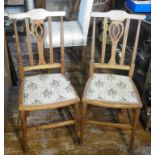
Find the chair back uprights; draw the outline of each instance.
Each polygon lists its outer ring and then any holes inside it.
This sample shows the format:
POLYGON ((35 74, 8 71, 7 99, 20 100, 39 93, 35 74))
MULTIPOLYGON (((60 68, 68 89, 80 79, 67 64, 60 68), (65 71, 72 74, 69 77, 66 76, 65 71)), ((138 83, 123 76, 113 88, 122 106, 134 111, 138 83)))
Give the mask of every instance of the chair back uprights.
POLYGON ((52 12, 42 9, 35 9, 25 13, 15 14, 10 14, 8 18, 13 19, 13 26, 14 30, 16 47, 19 66, 20 80, 24 77, 25 72, 34 70, 51 69, 59 68, 61 69, 61 73, 64 73, 64 36, 63 19, 64 15, 65 17, 65 12, 52 12), (51 36, 52 32, 51 26, 52 24, 52 17, 57 17, 59 18, 61 22, 60 27, 60 43, 60 54, 60 63, 56 63, 55 64, 53 55, 52 38, 51 36), (18 37, 18 32, 17 21, 19 20, 23 20, 25 25, 26 34, 29 59, 29 65, 25 66, 23 65, 21 52, 19 36, 18 37), (50 50, 49 48, 50 61, 46 63, 44 56, 44 49, 43 45, 44 43, 44 39, 46 35, 44 27, 44 23, 47 19, 48 23, 48 28, 49 26, 48 33, 51 35, 48 35, 49 37, 50 50), (37 45, 38 58, 38 62, 36 63, 35 64, 34 59, 32 45, 32 41, 33 37, 37 45))
POLYGON ((111 11, 103 13, 97 12, 93 12, 92 11, 91 16, 93 19, 93 27, 92 38, 91 53, 90 74, 92 74, 96 68, 110 69, 114 69, 123 70, 129 71, 129 76, 132 78, 134 71, 135 65, 135 61, 138 44, 139 36, 140 32, 141 22, 145 17, 146 16, 142 15, 129 14, 124 11, 114 10, 111 11), (102 36, 101 59, 99 63, 95 63, 94 60, 95 49, 96 31, 96 20, 98 20, 99 19, 103 19, 102 23, 102 27, 103 31, 102 32, 102 36), (129 29, 131 24, 131 20, 133 20, 137 22, 137 26, 135 28, 135 36, 133 48, 131 55, 131 59, 129 65, 125 62, 128 37, 129 33, 129 29), (110 41, 110 58, 106 57, 108 43, 109 39, 110 41), (120 47, 121 51, 120 51, 118 60, 116 62, 116 53, 118 46, 119 43, 120 47))

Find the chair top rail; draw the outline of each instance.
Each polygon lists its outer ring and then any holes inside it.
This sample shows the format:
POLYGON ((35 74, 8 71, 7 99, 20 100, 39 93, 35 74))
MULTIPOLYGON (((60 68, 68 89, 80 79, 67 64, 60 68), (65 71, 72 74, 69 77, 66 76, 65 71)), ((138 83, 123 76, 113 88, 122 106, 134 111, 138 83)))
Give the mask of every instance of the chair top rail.
POLYGON ((110 10, 112 11, 104 12, 91 12, 91 17, 101 17, 110 18, 110 20, 115 20, 124 21, 125 19, 129 19, 142 20, 146 17, 145 15, 131 14, 128 13, 122 10, 110 10))
POLYGON ((24 13, 10 14, 9 15, 9 19, 15 19, 19 20, 27 18, 30 18, 32 20, 38 20, 45 19, 50 16, 53 17, 64 16, 66 15, 65 11, 48 11, 44 9, 40 9, 40 8, 38 9, 34 9, 24 13))

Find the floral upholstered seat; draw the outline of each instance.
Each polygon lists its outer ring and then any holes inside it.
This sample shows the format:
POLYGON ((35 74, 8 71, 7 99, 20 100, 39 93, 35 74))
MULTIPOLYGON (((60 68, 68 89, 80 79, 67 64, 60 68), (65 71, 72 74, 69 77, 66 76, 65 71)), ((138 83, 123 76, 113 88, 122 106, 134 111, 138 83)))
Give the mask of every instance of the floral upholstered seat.
POLYGON ((110 74, 93 74, 90 78, 87 84, 87 86, 85 91, 84 98, 87 100, 104 101, 115 103, 122 103, 133 104, 137 104, 139 103, 134 84, 130 78, 131 77, 126 76, 110 74))
POLYGON ((76 91, 75 93, 74 89, 70 83, 65 77, 63 74, 40 74, 42 75, 38 75, 26 77, 24 78, 23 101, 23 105, 33 105, 50 104, 57 103, 65 101, 73 100, 77 98, 76 91))

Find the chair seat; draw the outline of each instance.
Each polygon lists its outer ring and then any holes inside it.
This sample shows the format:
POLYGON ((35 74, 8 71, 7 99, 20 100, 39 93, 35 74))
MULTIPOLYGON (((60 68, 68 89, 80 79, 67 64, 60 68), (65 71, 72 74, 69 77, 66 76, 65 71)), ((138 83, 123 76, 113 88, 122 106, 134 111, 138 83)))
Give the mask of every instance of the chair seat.
MULTIPOLYGON (((77 21, 67 21, 65 22, 64 23, 64 45, 65 47, 76 46, 81 46, 86 45, 86 39, 82 31, 80 23, 77 21)), ((52 22, 52 46, 55 47, 60 47, 60 22, 52 22)), ((45 37, 44 46, 45 48, 49 48, 49 38, 48 33, 49 35, 48 30, 48 22, 46 22, 44 26, 45 26, 46 33, 47 35, 45 37)))
POLYGON ((23 82, 23 104, 24 106, 29 105, 38 105, 51 104, 58 103, 71 100, 75 100, 79 98, 78 97, 74 89, 70 83, 65 77, 63 74, 40 74, 42 75, 37 75, 33 76, 25 77, 23 82))
POLYGON ((130 77, 126 76, 111 74, 93 74, 89 79, 87 84, 83 98, 86 100, 91 101, 99 101, 109 103, 113 103, 134 104, 140 104, 139 101, 139 97, 137 93, 136 88, 133 82, 130 77))

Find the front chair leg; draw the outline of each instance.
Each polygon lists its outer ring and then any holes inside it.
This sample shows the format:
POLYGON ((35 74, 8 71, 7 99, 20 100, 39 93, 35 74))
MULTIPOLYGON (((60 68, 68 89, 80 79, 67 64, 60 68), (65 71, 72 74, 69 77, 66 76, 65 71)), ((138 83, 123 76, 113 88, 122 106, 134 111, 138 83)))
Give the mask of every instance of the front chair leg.
POLYGON ((81 118, 81 122, 80 135, 80 144, 84 143, 83 142, 84 128, 85 128, 86 120, 87 104, 85 103, 83 103, 82 106, 82 111, 81 118))
POLYGON ((77 143, 79 138, 78 132, 79 134, 79 103, 75 103, 74 107, 75 106, 74 116, 75 122, 75 132, 77 140, 77 143))
POLYGON ((23 151, 26 152, 28 151, 27 138, 27 134, 26 121, 26 112, 22 111, 20 112, 21 124, 22 134, 23 138, 22 136, 23 142, 23 151))
POLYGON ((134 112, 134 116, 132 126, 131 138, 130 143, 129 150, 131 153, 133 146, 134 142, 136 133, 136 128, 138 121, 140 113, 140 109, 135 109, 134 112))

